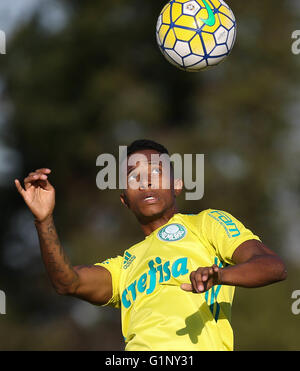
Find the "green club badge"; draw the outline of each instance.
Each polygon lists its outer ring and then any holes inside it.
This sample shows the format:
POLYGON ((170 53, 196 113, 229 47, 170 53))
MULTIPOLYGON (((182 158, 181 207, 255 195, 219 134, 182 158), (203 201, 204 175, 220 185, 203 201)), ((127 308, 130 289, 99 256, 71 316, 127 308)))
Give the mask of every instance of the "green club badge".
POLYGON ((177 224, 170 224, 164 227, 158 231, 157 236, 160 240, 169 242, 176 241, 177 241, 183 238, 186 234, 186 229, 183 225, 179 224, 175 223, 177 224))

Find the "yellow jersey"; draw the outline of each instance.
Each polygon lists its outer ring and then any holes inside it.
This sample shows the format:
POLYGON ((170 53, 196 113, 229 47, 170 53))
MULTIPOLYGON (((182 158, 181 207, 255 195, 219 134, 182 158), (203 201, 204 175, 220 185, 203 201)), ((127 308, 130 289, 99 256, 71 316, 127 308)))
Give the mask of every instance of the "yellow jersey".
POLYGON ((189 275, 199 267, 211 266, 215 263, 220 267, 235 264, 232 260, 232 254, 239 245, 249 239, 260 239, 229 213, 220 210, 208 209, 196 214, 185 214, 177 213, 165 224, 155 230, 143 240, 125 251, 123 256, 118 256, 96 264, 104 267, 111 273, 113 290, 113 295, 107 304, 121 309, 122 330, 126 345, 125 350, 132 351, 187 351, 210 350, 233 350, 233 331, 230 323, 232 302, 235 288, 232 286, 216 285, 202 294, 183 291, 179 286, 183 283, 190 283, 189 275))

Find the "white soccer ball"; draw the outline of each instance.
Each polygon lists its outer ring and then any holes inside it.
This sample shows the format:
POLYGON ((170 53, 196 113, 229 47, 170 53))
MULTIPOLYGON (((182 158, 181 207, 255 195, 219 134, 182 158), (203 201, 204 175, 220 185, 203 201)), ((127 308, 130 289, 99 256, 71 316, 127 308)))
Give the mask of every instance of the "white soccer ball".
POLYGON ((226 58, 232 50, 236 36, 236 23, 234 15, 229 6, 222 0, 172 0, 164 6, 159 16, 156 27, 156 36, 158 45, 161 51, 167 60, 174 65, 179 68, 186 71, 198 71, 218 64, 226 58))

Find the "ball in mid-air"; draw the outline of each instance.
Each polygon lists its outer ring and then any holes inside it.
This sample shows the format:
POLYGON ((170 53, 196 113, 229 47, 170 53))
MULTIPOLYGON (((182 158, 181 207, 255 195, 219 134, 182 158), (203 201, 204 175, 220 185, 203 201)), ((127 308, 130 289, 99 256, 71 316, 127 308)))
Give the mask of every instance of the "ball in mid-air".
POLYGON ((159 15, 156 27, 156 34, 157 42, 161 51, 168 61, 179 68, 186 71, 198 71, 218 64, 226 58, 232 50, 236 36, 236 23, 234 15, 229 6, 222 0, 170 0, 164 7, 159 15))

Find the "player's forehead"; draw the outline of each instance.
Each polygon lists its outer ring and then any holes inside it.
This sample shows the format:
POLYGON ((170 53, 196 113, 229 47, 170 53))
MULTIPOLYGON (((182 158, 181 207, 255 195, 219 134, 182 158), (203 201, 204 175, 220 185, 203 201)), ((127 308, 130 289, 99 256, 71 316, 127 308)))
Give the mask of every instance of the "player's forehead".
POLYGON ((149 165, 153 165, 157 164, 158 165, 163 166, 165 161, 168 162, 169 158, 168 154, 162 154, 159 152, 153 149, 147 149, 143 150, 140 150, 135 152, 131 154, 127 157, 127 170, 130 170, 138 166, 149 165))
POLYGON ((137 160, 140 162, 145 162, 150 163, 154 162, 158 160, 161 154, 161 153, 153 149, 146 149, 144 150, 140 150, 133 153, 128 156, 127 161, 128 159, 127 163, 134 162, 130 160, 137 160))

